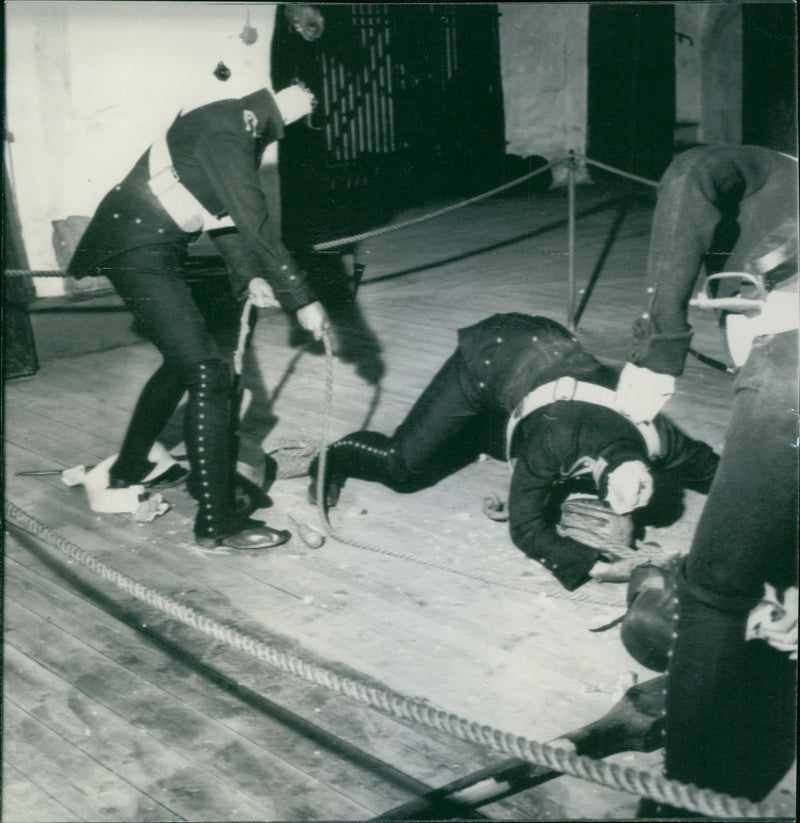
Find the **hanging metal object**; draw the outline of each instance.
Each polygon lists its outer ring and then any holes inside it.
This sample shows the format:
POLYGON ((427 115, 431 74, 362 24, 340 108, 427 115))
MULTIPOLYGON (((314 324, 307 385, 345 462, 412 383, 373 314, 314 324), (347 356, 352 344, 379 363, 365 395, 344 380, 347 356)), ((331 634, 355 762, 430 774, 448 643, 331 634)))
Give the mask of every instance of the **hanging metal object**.
POLYGON ((239 36, 245 45, 252 45, 257 41, 258 35, 257 29, 256 29, 250 25, 250 19, 249 6, 246 13, 246 23, 239 36))
POLYGON ((231 72, 229 68, 221 61, 219 61, 213 73, 216 78, 222 81, 226 81, 231 77, 231 72))

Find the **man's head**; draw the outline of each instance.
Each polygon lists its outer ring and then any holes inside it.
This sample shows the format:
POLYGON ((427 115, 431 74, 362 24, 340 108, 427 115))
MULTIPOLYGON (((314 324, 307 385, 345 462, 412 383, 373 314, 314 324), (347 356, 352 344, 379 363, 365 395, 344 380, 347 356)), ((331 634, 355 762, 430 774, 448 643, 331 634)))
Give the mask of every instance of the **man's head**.
POLYGON ((614 512, 618 514, 626 514, 647 505, 653 492, 653 479, 646 465, 641 460, 629 460, 619 464, 607 474, 605 485, 605 500, 614 512))

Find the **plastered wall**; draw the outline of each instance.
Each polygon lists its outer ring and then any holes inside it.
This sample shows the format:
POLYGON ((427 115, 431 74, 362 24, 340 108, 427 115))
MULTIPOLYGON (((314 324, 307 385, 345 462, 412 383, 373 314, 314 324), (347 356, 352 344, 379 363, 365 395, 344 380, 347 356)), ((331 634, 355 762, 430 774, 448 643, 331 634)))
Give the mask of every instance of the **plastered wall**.
MULTIPOLYGON (((269 51, 276 5, 190 2, 82 2, 78 0, 9 0, 6 4, 6 128, 14 137, 6 146, 6 165, 10 168, 28 259, 33 269, 56 269, 51 221, 73 215, 90 215, 106 191, 123 177, 159 131, 166 129, 181 107, 189 107, 225 97, 237 97, 268 84, 269 51), (240 37, 248 18, 258 34, 256 42, 246 46, 240 37), (212 75, 219 60, 231 69, 231 78, 223 83, 212 75)), ((38 295, 62 294, 64 284, 56 279, 36 278, 38 295)))
POLYGON ((693 124, 694 130, 688 133, 700 142, 736 144, 742 141, 742 10, 740 4, 722 3, 679 3, 675 6, 676 44, 675 66, 676 74, 676 118, 678 123, 693 124))
POLYGON ((586 149, 587 99, 587 83, 588 3, 538 3, 501 3, 499 24, 501 67, 504 95, 507 153, 523 156, 540 155, 551 161, 566 156, 570 149, 581 155, 586 149))

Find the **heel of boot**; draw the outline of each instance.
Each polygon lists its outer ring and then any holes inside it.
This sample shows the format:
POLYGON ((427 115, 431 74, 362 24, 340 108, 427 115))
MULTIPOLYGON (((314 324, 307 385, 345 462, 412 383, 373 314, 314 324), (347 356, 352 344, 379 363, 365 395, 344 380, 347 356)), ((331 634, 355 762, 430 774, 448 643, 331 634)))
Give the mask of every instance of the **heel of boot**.
POLYGON ((194 542, 198 547, 206 549, 213 549, 218 547, 221 542, 219 538, 213 537, 199 537, 195 535, 194 542))

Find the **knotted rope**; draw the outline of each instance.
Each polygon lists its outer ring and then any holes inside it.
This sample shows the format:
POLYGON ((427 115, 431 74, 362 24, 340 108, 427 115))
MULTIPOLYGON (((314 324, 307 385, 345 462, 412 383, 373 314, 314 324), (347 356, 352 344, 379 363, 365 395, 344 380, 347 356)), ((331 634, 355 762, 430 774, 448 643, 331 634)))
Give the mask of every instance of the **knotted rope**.
POLYGON ((71 560, 79 563, 101 578, 112 583, 135 598, 208 636, 261 660, 278 669, 399 718, 442 731, 458 739, 482 745, 494 751, 568 774, 606 787, 711 816, 725 818, 738 817, 761 818, 778 816, 770 804, 752 802, 673 781, 649 772, 593 759, 495 729, 441 709, 424 700, 412 699, 393 691, 365 683, 276 648, 235 628, 224 625, 202 613, 136 581, 102 562, 66 538, 49 529, 6 498, 4 508, 7 521, 42 540, 71 560))
POLYGON ((254 303, 253 298, 248 296, 244 304, 240 318, 238 338, 236 347, 233 356, 233 360, 234 372, 237 377, 241 375, 243 364, 243 359, 247 341, 250 331, 250 316, 254 303))

